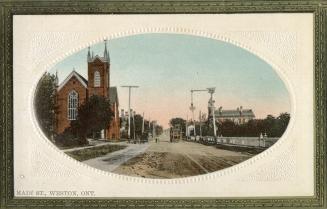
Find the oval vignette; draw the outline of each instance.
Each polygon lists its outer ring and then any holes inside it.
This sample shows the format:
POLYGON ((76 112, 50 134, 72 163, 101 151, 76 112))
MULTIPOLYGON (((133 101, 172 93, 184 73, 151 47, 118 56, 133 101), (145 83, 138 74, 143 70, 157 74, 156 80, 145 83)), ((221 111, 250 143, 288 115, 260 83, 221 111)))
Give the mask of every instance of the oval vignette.
POLYGON ((217 171, 240 163, 270 148, 283 135, 289 123, 291 106, 289 93, 283 81, 269 64, 250 52, 229 43, 213 39, 189 35, 173 34, 139 34, 100 42, 75 53, 61 61, 42 75, 37 85, 34 98, 34 109, 39 126, 47 138, 63 152, 73 158, 97 169, 118 174, 147 178, 179 178, 204 174, 217 171))

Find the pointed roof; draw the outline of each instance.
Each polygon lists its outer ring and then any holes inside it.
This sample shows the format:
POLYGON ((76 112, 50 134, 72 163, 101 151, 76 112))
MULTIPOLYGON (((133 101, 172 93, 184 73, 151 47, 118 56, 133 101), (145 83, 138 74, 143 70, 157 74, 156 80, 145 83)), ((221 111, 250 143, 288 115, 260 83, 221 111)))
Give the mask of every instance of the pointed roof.
POLYGON ((88 82, 89 81, 76 71, 75 72, 79 77, 80 78, 83 80, 87 87, 88 82))
POLYGON ((56 68, 55 79, 55 85, 58 86, 59 82, 58 76, 58 72, 56 68))
POLYGON ((108 62, 110 61, 109 56, 109 51, 107 49, 107 39, 104 40, 105 44, 104 55, 104 57, 108 62))
POLYGON ((97 59, 101 61, 102 62, 106 62, 110 63, 109 49, 108 51, 107 46, 107 41, 105 38, 104 43, 105 46, 104 49, 103 57, 99 56, 100 55, 93 56, 93 52, 92 50, 92 55, 90 55, 90 46, 88 49, 87 61, 89 62, 93 62, 97 59))
POLYGON ((57 89, 57 91, 60 91, 66 84, 71 78, 75 76, 80 83, 86 88, 87 88, 88 83, 87 79, 86 79, 74 70, 66 77, 66 78, 59 86, 57 89))
POLYGON ((88 48, 87 61, 89 62, 91 59, 90 46, 88 48))

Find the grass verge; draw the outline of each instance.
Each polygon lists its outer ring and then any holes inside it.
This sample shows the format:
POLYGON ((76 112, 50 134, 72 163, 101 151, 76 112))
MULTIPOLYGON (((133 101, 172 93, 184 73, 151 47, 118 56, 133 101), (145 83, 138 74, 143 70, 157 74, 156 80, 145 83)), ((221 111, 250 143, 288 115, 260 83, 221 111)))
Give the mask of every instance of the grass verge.
POLYGON ((66 154, 75 159, 79 161, 83 161, 94 158, 102 156, 107 154, 113 152, 126 148, 126 146, 120 145, 105 145, 101 146, 89 148, 67 152, 65 152, 66 154))
POLYGON ((86 144, 84 145, 74 145, 64 146, 59 144, 55 144, 59 149, 65 151, 67 149, 77 148, 84 147, 91 147, 95 145, 86 144))

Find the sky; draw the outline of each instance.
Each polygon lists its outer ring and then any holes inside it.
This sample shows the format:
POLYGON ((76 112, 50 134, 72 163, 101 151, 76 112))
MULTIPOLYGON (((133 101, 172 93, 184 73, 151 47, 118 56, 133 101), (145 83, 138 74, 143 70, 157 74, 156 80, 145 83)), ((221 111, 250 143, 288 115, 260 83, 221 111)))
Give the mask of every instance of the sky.
MULTIPOLYGON (((191 101, 190 89, 205 89, 209 87, 217 87, 214 96, 216 108, 235 109, 240 106, 246 109, 252 109, 257 118, 264 118, 269 114, 276 116, 283 112, 290 112, 290 101, 288 92, 283 82, 271 66, 255 55, 241 48, 228 43, 208 38, 178 34, 142 34, 107 40, 111 62, 110 71, 111 75, 110 86, 117 86, 120 108, 126 111, 128 107, 128 89, 120 86, 125 85, 139 85, 138 89, 132 89, 131 108, 140 114, 144 113, 146 119, 156 120, 166 129, 169 125, 169 120, 174 117, 192 118, 192 114, 189 109, 191 101)), ((49 71, 53 73, 58 72, 60 84, 74 68, 87 79, 87 47, 59 62, 49 71)), ((193 96, 195 109, 195 118, 199 118, 199 111, 206 114, 210 94, 206 92, 195 92, 193 96)), ((95 55, 103 56, 104 42, 90 46, 95 55)))

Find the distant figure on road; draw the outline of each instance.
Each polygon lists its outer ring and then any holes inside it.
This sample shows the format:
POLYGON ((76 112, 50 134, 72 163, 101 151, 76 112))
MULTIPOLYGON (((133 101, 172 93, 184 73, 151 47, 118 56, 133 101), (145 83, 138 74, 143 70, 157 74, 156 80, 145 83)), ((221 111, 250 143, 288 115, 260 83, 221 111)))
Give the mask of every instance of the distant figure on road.
POLYGON ((155 139, 156 143, 158 143, 158 138, 155 139))

